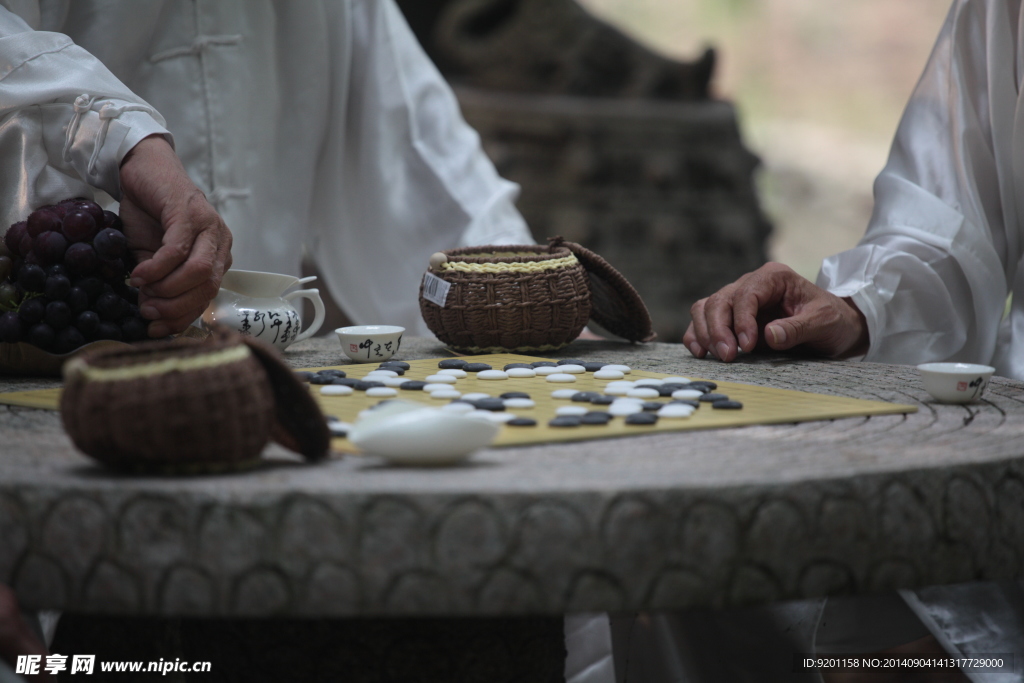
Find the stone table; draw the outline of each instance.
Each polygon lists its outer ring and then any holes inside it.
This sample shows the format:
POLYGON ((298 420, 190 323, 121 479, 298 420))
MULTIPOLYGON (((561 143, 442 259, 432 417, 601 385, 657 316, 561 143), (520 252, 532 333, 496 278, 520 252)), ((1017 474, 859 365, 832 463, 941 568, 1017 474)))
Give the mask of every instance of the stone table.
MULTIPOLYGON (((983 401, 967 406, 937 405, 924 392, 911 367, 781 357, 746 357, 730 365, 693 358, 679 345, 579 341, 555 356, 628 363, 632 368, 918 405, 917 414, 677 433, 481 451, 464 466, 444 469, 389 468, 374 458, 348 456, 309 466, 278 447, 268 447, 265 467, 241 474, 188 478, 113 475, 74 451, 55 412, 0 407, 0 580, 12 584, 27 608, 139 617, 319 618, 556 615, 568 612, 736 606, 832 594, 854 594, 973 580, 1021 577, 1024 549, 1024 384, 995 377, 983 401)), ((317 339, 292 347, 286 357, 297 368, 343 363, 334 339, 317 339)), ((407 359, 447 355, 433 340, 410 340, 402 352, 407 359)), ((3 378, 0 391, 52 386, 53 381, 3 378)))

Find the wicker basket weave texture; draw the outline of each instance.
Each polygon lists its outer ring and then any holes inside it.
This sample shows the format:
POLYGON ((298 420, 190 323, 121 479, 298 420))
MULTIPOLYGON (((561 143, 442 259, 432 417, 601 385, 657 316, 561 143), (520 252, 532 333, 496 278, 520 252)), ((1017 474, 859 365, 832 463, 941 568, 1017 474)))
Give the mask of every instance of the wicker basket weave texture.
POLYGON ((491 351, 496 349, 519 350, 552 350, 564 346, 577 337, 587 323, 591 314, 590 293, 587 273, 568 249, 561 247, 553 249, 532 245, 461 248, 444 252, 450 258, 441 271, 433 273, 452 285, 443 308, 421 297, 421 311, 428 326, 440 340, 454 349, 471 352, 491 351), (474 265, 488 268, 473 270, 474 265))
POLYGON ((98 381, 81 373, 69 372, 61 405, 65 427, 77 447, 95 459, 111 464, 164 463, 180 464, 206 462, 230 463, 247 461, 258 457, 268 440, 273 420, 273 397, 264 369, 247 348, 236 341, 225 344, 197 345, 154 344, 143 353, 135 350, 100 353, 80 359, 85 366, 99 369, 140 367, 169 357, 190 359, 234 348, 245 350, 234 354, 238 359, 188 370, 167 372, 113 381, 98 381))

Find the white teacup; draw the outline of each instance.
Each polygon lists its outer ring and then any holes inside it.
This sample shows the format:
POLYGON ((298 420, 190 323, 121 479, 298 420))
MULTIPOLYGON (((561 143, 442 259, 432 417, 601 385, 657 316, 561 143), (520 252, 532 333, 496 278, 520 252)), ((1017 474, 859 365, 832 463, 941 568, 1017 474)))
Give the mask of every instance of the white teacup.
POLYGON ((944 363, 925 363, 917 366, 924 387, 929 394, 938 401, 944 403, 968 403, 981 397, 994 371, 992 366, 963 363, 948 362, 944 363))
POLYGON ((220 323, 245 335, 260 339, 282 351, 291 344, 308 338, 318 331, 325 317, 325 310, 317 289, 288 290, 316 279, 315 277, 299 278, 289 275, 232 269, 225 273, 219 293, 201 317, 205 325, 220 323), (305 331, 301 330, 301 316, 291 301, 300 298, 308 298, 314 306, 314 319, 305 331))
POLYGON ((399 350, 405 327, 385 325, 359 325, 335 329, 343 351, 353 361, 363 363, 387 361, 399 350))

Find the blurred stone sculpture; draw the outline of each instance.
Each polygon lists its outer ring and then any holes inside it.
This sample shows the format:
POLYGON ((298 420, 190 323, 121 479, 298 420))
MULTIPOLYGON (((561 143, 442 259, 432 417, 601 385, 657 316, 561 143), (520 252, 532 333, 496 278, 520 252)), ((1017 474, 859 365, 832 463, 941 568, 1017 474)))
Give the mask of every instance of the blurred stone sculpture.
POLYGON ((706 99, 716 57, 710 48, 694 63, 672 61, 660 56, 594 16, 572 0, 406 0, 400 3, 434 60, 451 80, 476 87, 523 92, 561 94, 594 97, 627 97, 684 100, 706 99))
POLYGON ((710 49, 692 63, 662 57, 589 13, 574 0, 398 0, 426 50, 455 88, 465 118, 480 134, 485 148, 500 173, 523 187, 517 205, 539 243, 557 234, 606 256, 637 289, 647 305, 660 341, 679 341, 689 321, 689 305, 766 262, 766 240, 772 228, 761 211, 752 177, 760 160, 743 145, 732 104, 713 97, 711 85, 716 54, 710 49))

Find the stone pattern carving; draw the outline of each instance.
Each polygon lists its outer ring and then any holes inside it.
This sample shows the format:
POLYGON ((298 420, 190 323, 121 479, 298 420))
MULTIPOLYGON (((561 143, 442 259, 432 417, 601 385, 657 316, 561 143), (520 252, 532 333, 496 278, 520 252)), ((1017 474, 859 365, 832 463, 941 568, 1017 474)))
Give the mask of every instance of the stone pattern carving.
MULTIPOLYGON (((911 368, 761 357, 730 366, 690 359, 677 345, 627 346, 598 342, 575 344, 566 353, 684 374, 918 404, 917 414, 486 451, 468 467, 439 471, 383 468, 373 461, 351 457, 312 467, 273 450, 266 468, 241 475, 193 479, 128 478, 109 474, 74 453, 52 412, 0 408, 0 434, 6 449, 0 464, 0 581, 11 583, 26 606, 94 613, 210 617, 484 616, 740 605, 786 599, 1021 576, 1024 562, 1024 467, 1020 434, 1024 431, 1024 385, 996 378, 983 402, 969 406, 941 406, 928 401, 911 368)), ((339 362, 331 339, 304 343, 290 359, 305 367, 339 362)), ((441 354, 425 340, 411 340, 407 358, 441 354)))

